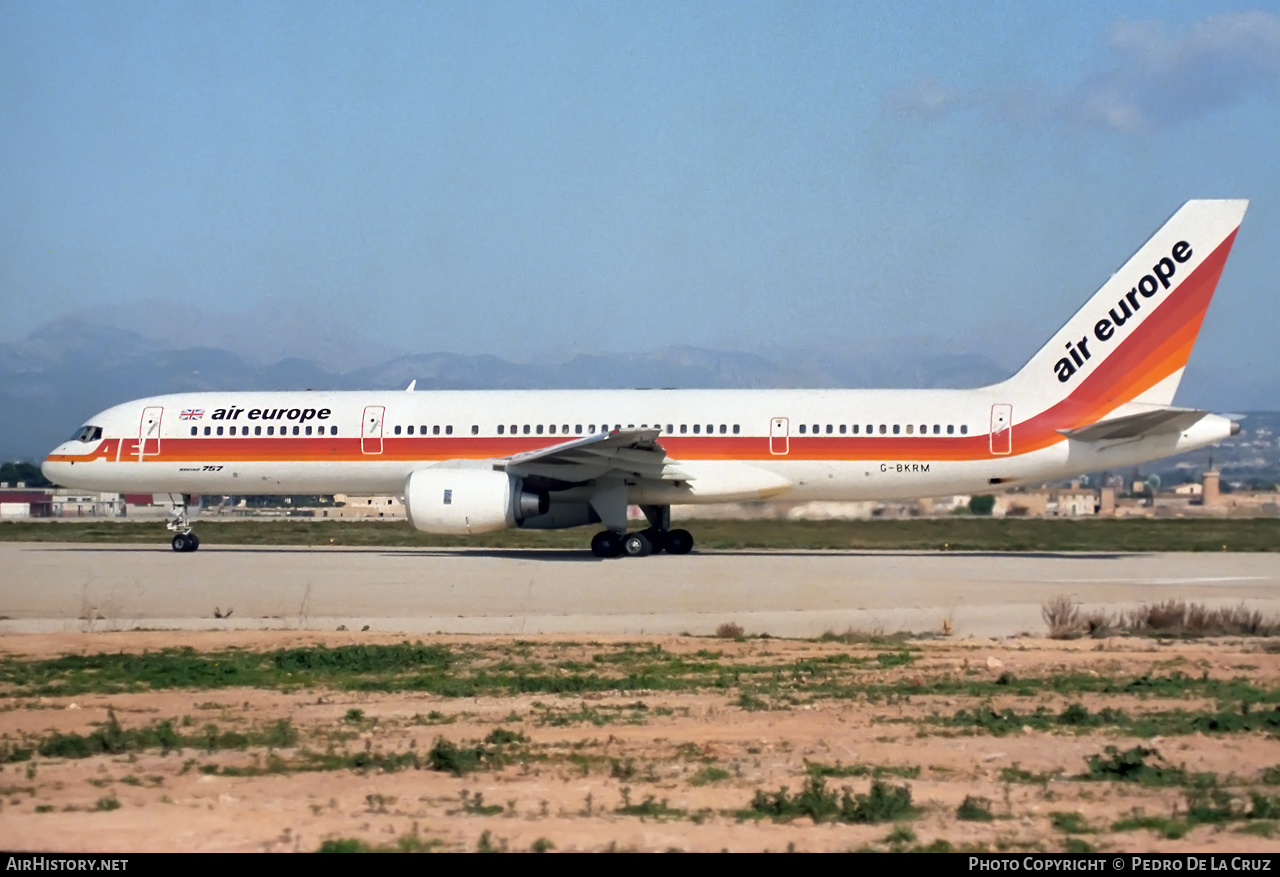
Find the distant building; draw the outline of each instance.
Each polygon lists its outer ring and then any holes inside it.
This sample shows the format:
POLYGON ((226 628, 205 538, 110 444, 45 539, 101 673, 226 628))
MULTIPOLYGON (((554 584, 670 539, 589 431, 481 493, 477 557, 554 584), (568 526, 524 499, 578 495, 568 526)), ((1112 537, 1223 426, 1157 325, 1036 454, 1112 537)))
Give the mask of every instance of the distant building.
POLYGON ((359 496, 343 494, 334 494, 334 508, 315 509, 315 518, 340 518, 402 520, 406 519, 405 507, 401 498, 397 496, 359 496))
POLYGON ((52 498, 48 492, 33 490, 0 489, 0 520, 15 520, 31 518, 47 518, 52 516, 52 498))

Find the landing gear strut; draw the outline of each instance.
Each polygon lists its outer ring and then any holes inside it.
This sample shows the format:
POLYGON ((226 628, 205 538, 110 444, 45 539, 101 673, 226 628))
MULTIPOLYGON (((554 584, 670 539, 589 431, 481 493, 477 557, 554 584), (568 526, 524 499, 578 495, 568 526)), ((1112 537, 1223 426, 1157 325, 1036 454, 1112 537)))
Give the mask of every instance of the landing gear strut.
POLYGON ((166 524, 167 529, 175 533, 170 543, 174 551, 181 552, 194 552, 199 548, 200 542, 198 537, 192 530, 189 520, 189 510, 194 506, 197 515, 201 505, 199 497, 193 497, 183 494, 170 494, 171 506, 170 513, 171 517, 166 524))

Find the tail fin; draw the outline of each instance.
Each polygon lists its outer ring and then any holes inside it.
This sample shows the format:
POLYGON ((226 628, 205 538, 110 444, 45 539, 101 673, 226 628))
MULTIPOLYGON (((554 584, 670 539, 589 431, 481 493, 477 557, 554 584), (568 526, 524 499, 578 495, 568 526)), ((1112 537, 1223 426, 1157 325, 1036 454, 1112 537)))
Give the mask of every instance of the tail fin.
POLYGON ((1166 406, 1171 404, 1203 319, 1248 204, 1246 200, 1195 200, 1186 202, 1142 248, 1138 250, 1001 390, 1027 399, 1041 410, 1061 406, 1060 412, 1081 423, 1094 422, 1128 401, 1166 406))

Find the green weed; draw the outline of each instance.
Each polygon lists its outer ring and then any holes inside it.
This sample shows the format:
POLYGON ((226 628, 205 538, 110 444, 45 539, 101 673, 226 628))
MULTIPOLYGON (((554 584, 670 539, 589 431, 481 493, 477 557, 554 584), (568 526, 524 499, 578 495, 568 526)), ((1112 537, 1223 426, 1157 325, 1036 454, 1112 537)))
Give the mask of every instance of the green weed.
POLYGON ((1185 770, 1166 765, 1157 766, 1147 764, 1146 759, 1150 757, 1160 759, 1159 753, 1153 749, 1148 749, 1140 746, 1121 752, 1114 746, 1107 746, 1103 754, 1091 756, 1087 759, 1088 771, 1081 779, 1100 781, 1128 782, 1154 786, 1182 785, 1188 779, 1185 770))
POLYGON ((995 818, 990 809, 991 803, 988 799, 968 795, 957 809, 956 813, 957 819, 968 821, 991 821, 995 818))

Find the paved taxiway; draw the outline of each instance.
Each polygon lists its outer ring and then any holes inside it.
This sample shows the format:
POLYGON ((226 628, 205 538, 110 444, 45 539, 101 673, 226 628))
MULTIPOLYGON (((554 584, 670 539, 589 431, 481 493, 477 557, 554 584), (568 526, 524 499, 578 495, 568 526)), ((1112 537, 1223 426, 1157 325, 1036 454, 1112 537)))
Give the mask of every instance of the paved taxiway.
POLYGON ((148 628, 205 630, 222 628, 361 629, 415 633, 711 633, 721 622, 737 622, 749 632, 812 637, 828 630, 863 629, 938 631, 951 618, 955 635, 993 636, 1044 632, 1041 604, 1064 593, 1088 607, 1124 608, 1172 598, 1218 606, 1243 602, 1266 613, 1280 613, 1280 554, 1015 554, 879 552, 714 552, 601 561, 584 551, 542 550, 324 548, 203 546, 196 554, 176 554, 166 546, 0 543, 0 633, 148 628))

